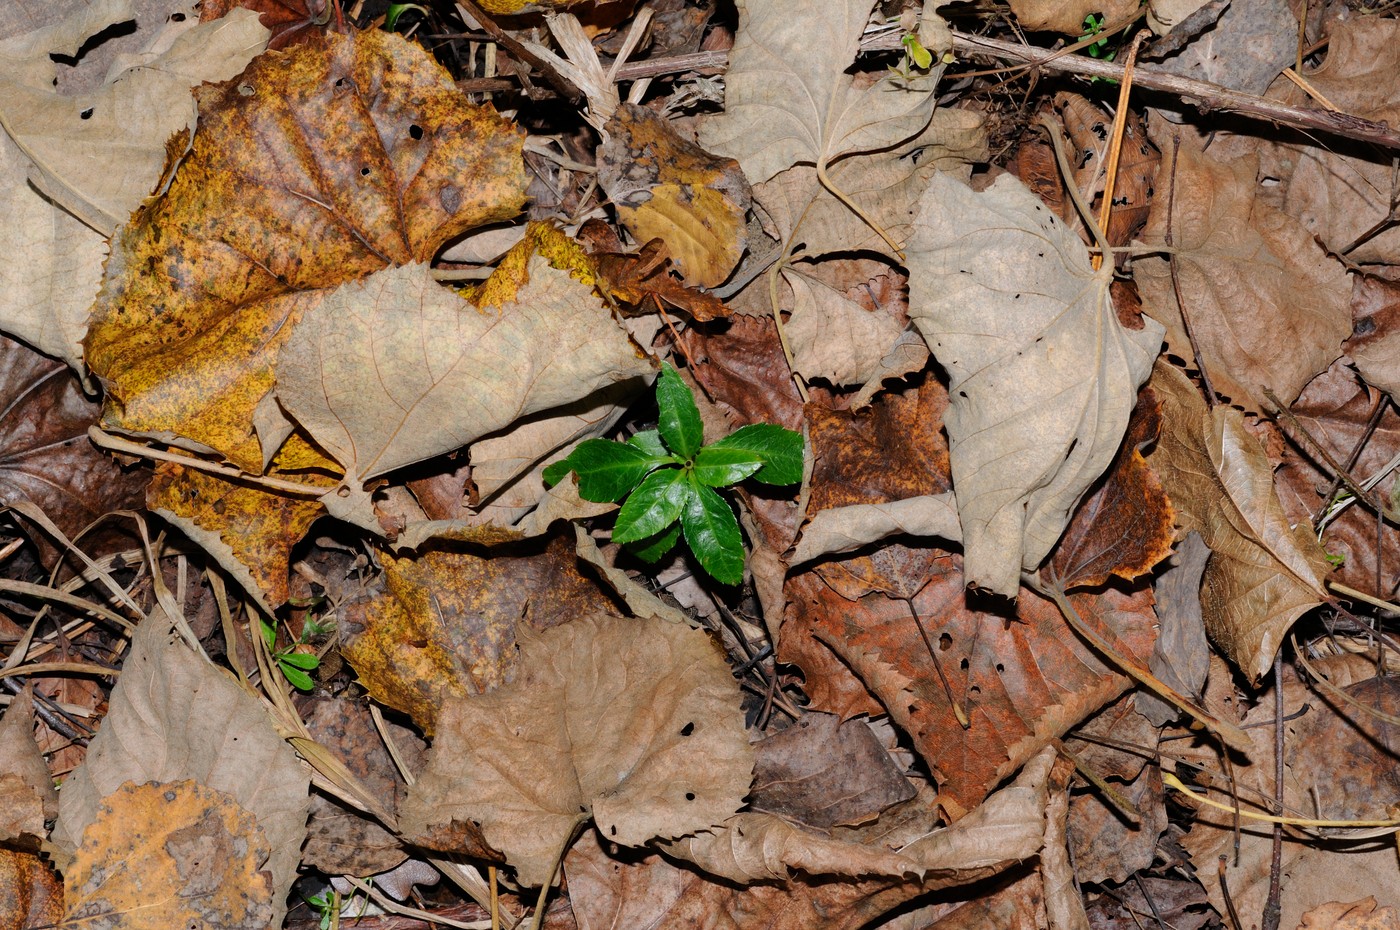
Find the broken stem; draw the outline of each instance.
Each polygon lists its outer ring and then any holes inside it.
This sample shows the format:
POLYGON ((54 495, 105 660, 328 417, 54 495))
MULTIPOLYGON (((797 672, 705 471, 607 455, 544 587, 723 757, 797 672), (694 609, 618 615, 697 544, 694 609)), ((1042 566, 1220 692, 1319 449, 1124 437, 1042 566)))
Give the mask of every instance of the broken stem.
POLYGON ((189 455, 172 453, 122 439, 104 431, 96 426, 90 426, 87 434, 95 445, 109 450, 154 460, 169 462, 290 494, 312 497, 321 497, 333 489, 247 473, 235 467, 206 461, 189 455))
POLYGON ((827 164, 825 157, 816 162, 817 178, 823 187, 856 215, 887 244, 901 262, 905 261, 905 255, 902 249, 881 226, 861 208, 846 194, 832 182, 826 170, 827 164))

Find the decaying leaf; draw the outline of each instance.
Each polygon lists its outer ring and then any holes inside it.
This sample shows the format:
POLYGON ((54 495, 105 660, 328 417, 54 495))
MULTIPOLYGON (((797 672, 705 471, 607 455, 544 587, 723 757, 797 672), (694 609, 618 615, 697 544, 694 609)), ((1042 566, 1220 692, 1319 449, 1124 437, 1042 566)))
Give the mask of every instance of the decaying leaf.
POLYGON ((400 815, 408 836, 449 820, 478 820, 488 842, 503 851, 523 885, 547 883, 578 825, 590 816, 607 841, 635 847, 655 838, 670 839, 715 826, 738 809, 749 786, 753 761, 739 708, 739 690, 720 651, 703 632, 670 622, 598 615, 581 618, 523 642, 520 676, 513 685, 480 696, 447 700, 425 772, 412 789, 400 815))
POLYGON ((662 238, 686 281, 697 287, 714 287, 727 279, 743 255, 747 242, 745 216, 752 200, 748 184, 734 159, 718 158, 682 138, 665 118, 643 106, 624 102, 604 128, 605 141, 598 151, 598 181, 617 208, 619 220, 639 243, 662 238))
POLYGON ((88 362, 109 391, 106 425, 129 432, 153 434, 200 449, 213 448, 245 471, 260 472, 266 458, 252 427, 254 410, 273 385, 273 365, 300 317, 332 288, 388 266, 427 261, 446 239, 484 223, 513 216, 521 206, 525 186, 520 133, 491 111, 468 105, 447 74, 417 46, 377 29, 259 57, 240 78, 199 90, 200 123, 191 148, 165 194, 149 202, 116 236, 86 344, 88 362))
POLYGON ((561 537, 535 553, 500 548, 486 557, 465 552, 433 551, 401 558, 383 555, 384 590, 347 607, 342 653, 358 673, 361 682, 377 701, 407 713, 427 734, 433 734, 444 701, 489 691, 512 679, 518 666, 516 646, 519 628, 543 630, 573 618, 609 608, 610 599, 581 573, 570 546, 561 537))
POLYGON ((1271 466, 1257 439, 1247 431, 1240 411, 1219 405, 1208 412, 1199 394, 1183 373, 1163 361, 1157 364, 1151 384, 1163 400, 1163 433, 1150 459, 1173 504, 1183 531, 1196 529, 1212 551, 1201 590, 1205 624, 1214 644, 1255 682, 1268 671, 1288 629, 1305 612, 1328 598, 1322 582, 1329 568, 1324 553, 1308 526, 1290 524, 1275 493, 1271 466))
MULTIPOLYGON (((229 797, 252 816, 271 853, 263 856, 271 873, 272 921, 280 922, 300 858, 308 801, 308 775, 293 751, 275 731, 259 702, 202 656, 196 656, 172 630, 171 621, 156 611, 140 623, 110 701, 109 711, 83 762, 65 779, 53 841, 74 850, 87 827, 100 820, 103 802, 126 782, 166 784, 188 780, 229 797)), ((229 830, 246 842, 255 834, 250 830, 229 830)), ((102 829, 121 831, 122 818, 118 817, 102 829)), ((162 807, 151 801, 152 811, 162 807)))
POLYGON ((208 926, 241 930, 265 930, 281 908, 274 909, 272 876, 263 869, 270 851, 259 821, 227 794, 187 780, 170 783, 125 784, 102 799, 92 823, 87 826, 66 879, 64 927, 107 926, 135 930, 169 930, 174 927, 208 926))
POLYGON ((940 173, 931 179, 909 248, 910 314, 950 379, 951 406, 945 419, 970 585, 1015 598, 1022 570, 1035 571, 1062 533, 1076 504, 1115 456, 1140 385, 1146 380, 1161 343, 1162 326, 1147 320, 1135 331, 1120 324, 1109 295, 1111 268, 1093 272, 1084 245, 1015 177, 1001 176, 982 194, 940 173))
POLYGON ((1080 36, 1085 32, 1085 17, 1090 14, 1102 14, 1104 24, 1122 19, 1137 10, 1136 0, 1054 0, 1010 0, 1009 5, 1021 26, 1031 31, 1048 30, 1071 36, 1080 36))
POLYGON ((0 847, 0 926, 7 930, 19 930, 58 925, 63 913, 63 885, 49 865, 38 854, 0 847))
POLYGON ((885 80, 859 87, 847 69, 855 59, 859 40, 874 5, 873 0, 834 0, 830 3, 794 5, 777 0, 737 0, 740 24, 726 74, 725 111, 701 124, 700 141, 706 150, 736 158, 752 184, 760 183, 799 162, 824 167, 844 155, 886 148, 917 135, 930 121, 934 104, 930 79, 906 88, 885 80))
POLYGON ((800 266, 789 266, 782 273, 792 292, 792 316, 785 329, 794 355, 794 369, 806 378, 825 381, 836 386, 862 384, 878 373, 881 361, 905 329, 905 324, 893 314, 879 309, 869 309, 837 290, 802 273, 800 266))
MULTIPOLYGON (((1301 222, 1257 200, 1255 157, 1241 157, 1224 164, 1199 149, 1201 144, 1185 138, 1177 155, 1175 198, 1156 198, 1142 240, 1153 245, 1164 244, 1170 221, 1180 295, 1189 307, 1190 339, 1183 322, 1167 259, 1149 256, 1134 264, 1145 311, 1166 326, 1169 347, 1181 358, 1194 358, 1192 339, 1214 387, 1237 404, 1253 410, 1272 409, 1263 392, 1270 388, 1284 405, 1293 402, 1309 380, 1326 369, 1341 352, 1341 344, 1350 331, 1349 286, 1344 265, 1324 252, 1301 222)), ((1167 153, 1160 173, 1164 178, 1173 170, 1167 153)))

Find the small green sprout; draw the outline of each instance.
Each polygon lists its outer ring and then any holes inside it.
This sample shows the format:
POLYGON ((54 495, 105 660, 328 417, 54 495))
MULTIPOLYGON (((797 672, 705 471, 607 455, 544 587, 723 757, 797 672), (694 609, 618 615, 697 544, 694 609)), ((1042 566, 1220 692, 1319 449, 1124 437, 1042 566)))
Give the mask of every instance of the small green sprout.
POLYGON ((319 667, 320 657, 313 652, 302 651, 312 637, 328 632, 334 625, 308 621, 304 624, 299 643, 275 650, 276 628, 265 620, 260 620, 262 635, 270 654, 290 684, 305 693, 314 689, 314 682, 308 673, 319 667))
POLYGON ((721 583, 738 584, 743 580, 744 552, 739 525, 732 506, 715 491, 747 479, 778 486, 801 482, 803 467, 803 440, 798 433, 773 424, 751 424, 713 443, 702 446, 702 421, 690 389, 670 365, 665 365, 657 382, 658 428, 637 433, 625 443, 602 439, 584 440, 564 459, 546 467, 543 478, 551 487, 572 472, 577 473, 579 497, 594 502, 624 501, 617 515, 612 538, 646 561, 655 562, 672 549, 682 535, 704 570, 721 583))

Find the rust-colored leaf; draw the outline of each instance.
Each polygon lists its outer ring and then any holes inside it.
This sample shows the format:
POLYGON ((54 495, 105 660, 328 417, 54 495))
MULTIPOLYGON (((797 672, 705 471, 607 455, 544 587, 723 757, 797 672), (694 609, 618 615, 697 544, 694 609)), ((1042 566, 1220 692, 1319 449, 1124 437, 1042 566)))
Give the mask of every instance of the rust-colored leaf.
POLYGON ((313 41, 320 36, 327 24, 340 17, 339 0, 203 0, 199 7, 201 23, 220 18, 233 8, 242 7, 259 13, 261 24, 272 33, 267 47, 274 50, 297 44, 313 41))
POLYGON ((105 424, 125 431, 170 437, 212 448, 246 471, 259 472, 272 450, 261 450, 252 426, 254 409, 273 384, 273 365, 297 322, 324 290, 392 265, 428 260, 445 240, 480 224, 513 216, 522 205, 525 181, 519 133, 491 111, 467 104, 448 76, 419 47, 378 30, 259 57, 240 78, 199 90, 200 122, 191 150, 164 196, 147 203, 115 237, 86 345, 88 363, 109 390, 105 424))
MULTIPOLYGON (((788 581, 790 605, 779 642, 779 657, 805 668, 830 666, 829 654, 841 659, 908 734, 939 782, 941 803, 955 818, 974 808, 995 785, 1053 738, 1062 734, 1123 692, 1131 684, 1081 642, 1051 603, 1023 592, 1012 614, 996 603, 968 602, 959 556, 931 550, 915 550, 891 572, 868 558, 823 565, 788 581), (971 726, 962 728, 950 700, 956 702, 971 726), (926 643, 907 598, 929 637, 926 643)), ((1093 596, 1071 596, 1082 618, 1123 653, 1145 664, 1152 647, 1154 620, 1150 591, 1126 594, 1112 589, 1093 596)))
POLYGON ((48 864, 38 854, 0 847, 0 930, 26 930, 57 925, 63 913, 63 886, 48 864))
POLYGON ((1160 402, 1149 388, 1142 390, 1116 458, 1103 479, 1079 505, 1049 562, 1050 571, 1066 587, 1103 585, 1111 575, 1131 580, 1147 572, 1171 553, 1174 536, 1174 513, 1160 482, 1143 457, 1141 450, 1155 441, 1161 426, 1160 402))
POLYGON ((679 309, 697 321, 704 322, 729 315, 729 310, 721 301, 706 292, 684 286, 669 274, 670 261, 666 243, 658 238, 648 242, 634 255, 611 252, 594 252, 593 257, 597 264, 600 286, 615 300, 639 309, 648 309, 648 302, 654 307, 679 309))

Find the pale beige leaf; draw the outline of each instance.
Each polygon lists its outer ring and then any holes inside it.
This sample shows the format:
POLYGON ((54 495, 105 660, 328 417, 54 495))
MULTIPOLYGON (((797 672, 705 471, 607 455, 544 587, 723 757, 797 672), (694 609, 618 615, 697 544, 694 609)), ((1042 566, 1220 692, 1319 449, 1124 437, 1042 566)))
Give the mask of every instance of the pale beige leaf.
POLYGON ((84 830, 98 817, 99 801, 127 782, 174 782, 188 779, 226 794, 256 818, 272 850, 266 865, 272 876, 274 925, 280 925, 287 895, 296 876, 308 809, 308 775, 290 747, 277 735, 263 707, 228 675, 189 649, 158 610, 140 623, 110 700, 109 710, 83 761, 64 781, 53 839, 58 845, 75 849, 84 830))
POLYGON ((459 448, 530 414, 568 404, 622 381, 649 376, 653 370, 588 286, 536 256, 529 260, 528 279, 515 302, 481 311, 433 281, 424 263, 391 268, 337 288, 302 318, 277 364, 277 396, 282 405, 345 470, 350 486, 408 464, 459 448))
MULTIPOLYGON (((914 138, 889 149, 837 162, 828 170, 832 181, 897 242, 905 243, 911 233, 918 202, 932 174, 938 170, 955 172, 967 164, 986 160, 989 152, 983 115, 968 110, 936 109, 928 126, 914 138)), ((813 166, 795 165, 754 188, 754 197, 772 222, 781 241, 799 243, 805 256, 820 256, 835 252, 871 251, 893 255, 887 243, 866 223, 820 184, 813 166)))
POLYGON ((1020 25, 1027 30, 1040 31, 1053 31, 1076 37, 1084 33, 1084 20, 1089 13, 1102 14, 1106 23, 1116 21, 1135 11, 1138 6, 1137 0, 1061 0, 1009 0, 1010 7, 1020 25))
POLYGON ((1058 540, 1076 504, 1115 456, 1140 386, 1147 378, 1161 343, 1162 327, 1148 319, 1135 331, 1120 325, 1108 292, 1112 265, 1095 273, 1083 244, 1016 178, 1003 174, 982 194, 941 173, 931 179, 909 248, 910 314, 950 379, 951 404, 946 418, 952 476, 962 525, 967 584, 1014 598, 1022 570, 1034 571, 1058 540))
POLYGON ((878 372, 881 361, 905 329, 891 314, 866 309, 840 292, 790 266, 783 273, 793 292, 792 316, 786 327, 795 369, 809 380, 822 380, 836 386, 862 384, 878 372))
POLYGON ((869 405, 877 393, 883 389, 886 381, 903 378, 920 371, 928 364, 930 353, 921 336, 914 329, 906 329, 882 358, 869 379, 851 399, 851 410, 859 410, 869 405))
POLYGON ((522 641, 521 676, 512 684, 483 695, 445 703, 427 765, 401 809, 401 825, 408 836, 424 833, 433 825, 475 819, 491 845, 503 851, 523 885, 545 884, 581 818, 590 816, 606 840, 634 847, 655 838, 673 838, 715 826, 737 811, 749 786, 753 762, 739 706, 739 691, 721 652, 705 633, 682 624, 599 615, 580 619, 522 641))
POLYGON ((939 538, 955 542, 962 540, 956 500, 951 492, 876 504, 859 504, 821 510, 803 527, 802 536, 787 563, 795 567, 825 555, 849 552, 888 537, 902 534, 939 538))
POLYGON ((886 80, 861 88, 846 70, 855 61, 859 40, 873 8, 874 0, 833 0, 821 3, 794 4, 776 0, 736 0, 740 21, 726 76, 725 112, 702 123, 699 142, 710 151, 737 159, 752 184, 764 181, 796 163, 825 164, 847 154, 872 151, 894 145, 919 133, 930 120, 934 104, 931 77, 908 89, 886 80))
POLYGON ((201 83, 226 80, 238 74, 265 46, 269 35, 254 12, 237 8, 228 17, 194 27, 180 35, 166 52, 114 78, 96 91, 71 98, 55 93, 52 87, 34 86, 30 76, 0 67, 0 123, 33 163, 29 178, 40 190, 99 232, 110 234, 152 191, 166 161, 166 143, 172 134, 192 127, 197 114, 191 88, 201 83))
POLYGON ((718 828, 660 845, 668 856, 692 863, 711 875, 745 884, 757 881, 786 880, 794 870, 810 875, 915 877, 924 881, 926 888, 947 887, 983 878, 1040 852, 1045 833, 1046 779, 1054 759, 1053 750, 1045 750, 1028 762, 1017 779, 950 827, 934 831, 893 850, 878 842, 868 842, 872 833, 878 836, 880 824, 852 831, 836 831, 830 835, 800 828, 770 814, 739 813, 718 828))
MULTIPOLYGON (((1269 387, 1285 405, 1295 400, 1309 380, 1326 369, 1341 353, 1341 344, 1351 332, 1350 285, 1344 265, 1325 253, 1302 223, 1257 199, 1256 158, 1250 156, 1219 162, 1188 137, 1180 147, 1171 231, 1176 254, 1177 285, 1165 258, 1148 256, 1134 264, 1145 311, 1167 327, 1168 344, 1179 357, 1193 358, 1192 338, 1214 388, 1239 405, 1258 410, 1269 405, 1262 390, 1269 387), (1177 301, 1177 288, 1189 308, 1191 332, 1189 340, 1177 301)), ((1156 198, 1142 240, 1153 245, 1165 244, 1168 229, 1167 198, 1156 198)), ((1170 165, 1164 162, 1161 173, 1171 173, 1170 165)))
POLYGON ((1163 400, 1163 430, 1150 460, 1175 506, 1183 530, 1196 529, 1212 551, 1201 587, 1203 617, 1212 642, 1254 681, 1267 672, 1287 631, 1300 615, 1328 598, 1323 582, 1329 566, 1321 546, 1306 525, 1291 526, 1274 489, 1273 469, 1259 441, 1246 428, 1239 410, 1218 405, 1208 413, 1198 392, 1180 371, 1160 361, 1151 382, 1163 400))

